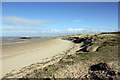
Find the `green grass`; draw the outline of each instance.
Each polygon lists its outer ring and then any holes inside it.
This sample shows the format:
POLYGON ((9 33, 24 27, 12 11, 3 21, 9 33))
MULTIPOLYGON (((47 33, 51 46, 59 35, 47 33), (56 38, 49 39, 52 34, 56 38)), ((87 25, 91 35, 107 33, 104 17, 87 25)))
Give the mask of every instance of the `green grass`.
MULTIPOLYGON (((95 62, 92 63, 102 62, 100 61, 105 62, 107 62, 117 60, 116 56, 117 58, 117 52, 116 50, 117 46, 110 46, 108 47, 109 46, 105 47, 100 51, 94 52, 88 52, 76 53, 71 55, 67 55, 57 63, 53 65, 47 65, 49 66, 42 68, 44 69, 36 70, 36 73, 35 71, 30 74, 29 75, 33 75, 30 77, 36 76, 40 78, 43 77, 41 78, 46 77, 52 78, 52 77, 58 70, 62 68, 63 69, 67 68, 66 67, 66 65, 71 65, 81 62, 89 61, 93 59, 96 59, 95 62)), ((28 74, 27 76, 28 78, 28 74)))
MULTIPOLYGON (((63 70, 65 69, 67 65, 71 65, 76 64, 80 62, 93 61, 93 63, 104 62, 116 61, 117 59, 118 54, 116 53, 118 53, 117 50, 118 50, 117 47, 118 49, 117 44, 117 39, 115 35, 109 35, 111 36, 107 35, 96 34, 94 35, 87 35, 87 37, 92 37, 94 40, 94 44, 103 44, 99 47, 98 51, 94 52, 77 52, 74 54, 69 55, 65 55, 59 62, 52 65, 47 65, 49 66, 42 68, 44 69, 35 70, 28 75, 25 76, 30 77, 36 77, 34 76, 41 78, 46 77, 50 77, 50 78, 54 76, 54 75, 58 70, 62 68, 63 70)), ((64 37, 66 36, 61 36, 64 37)))
MULTIPOLYGON (((119 36, 112 34, 92 34, 92 35, 87 34, 83 36, 80 38, 84 38, 89 39, 85 41, 89 41, 92 37, 92 41, 94 45, 100 45, 97 51, 93 52, 75 52, 75 53, 70 55, 66 55, 58 62, 52 65, 49 65, 43 68, 39 69, 37 69, 27 74, 25 77, 32 78, 30 77, 35 78, 44 78, 48 77, 50 78, 54 78, 54 74, 61 69, 63 70, 67 68, 66 66, 68 66, 82 62, 89 62, 94 64, 95 63, 104 62, 117 61, 118 57, 118 39, 120 39, 119 36)), ((58 36, 61 37, 68 37, 68 35, 66 36, 58 36)), ((80 36, 82 35, 78 35, 76 36, 80 36)), ((74 35, 71 36, 74 37, 74 35)))

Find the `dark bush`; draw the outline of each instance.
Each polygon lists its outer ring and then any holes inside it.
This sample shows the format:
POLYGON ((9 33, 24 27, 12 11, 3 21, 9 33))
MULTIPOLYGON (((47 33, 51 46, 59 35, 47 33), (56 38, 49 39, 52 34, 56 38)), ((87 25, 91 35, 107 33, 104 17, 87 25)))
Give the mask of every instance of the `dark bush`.
POLYGON ((32 39, 29 37, 20 37, 20 39, 32 39))

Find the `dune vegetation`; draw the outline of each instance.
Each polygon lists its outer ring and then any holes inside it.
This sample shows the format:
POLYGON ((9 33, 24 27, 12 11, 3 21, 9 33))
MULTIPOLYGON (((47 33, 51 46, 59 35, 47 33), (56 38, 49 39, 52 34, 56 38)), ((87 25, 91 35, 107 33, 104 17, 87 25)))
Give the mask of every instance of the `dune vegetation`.
POLYGON ((10 77, 18 79, 28 79, 33 78, 38 79, 36 78, 42 79, 42 78, 50 80, 50 79, 57 80, 66 78, 67 79, 82 79, 99 80, 119 80, 120 78, 120 74, 119 69, 120 71, 119 63, 120 65, 118 54, 119 47, 119 43, 120 37, 118 33, 112 33, 114 34, 108 33, 102 33, 104 34, 98 33, 100 34, 81 34, 77 35, 61 36, 59 37, 63 40, 66 40, 71 41, 75 44, 79 45, 79 49, 74 52, 70 54, 68 53, 71 51, 67 51, 65 55, 64 53, 63 55, 53 59, 48 62, 54 61, 57 60, 59 60, 53 64, 50 64, 41 68, 39 68, 40 65, 37 66, 33 68, 30 69, 32 70, 26 73, 27 72, 12 73, 8 74, 2 78, 4 79, 2 80, 6 79, 5 80, 10 77), (21 75, 22 73, 22 77, 21 75))

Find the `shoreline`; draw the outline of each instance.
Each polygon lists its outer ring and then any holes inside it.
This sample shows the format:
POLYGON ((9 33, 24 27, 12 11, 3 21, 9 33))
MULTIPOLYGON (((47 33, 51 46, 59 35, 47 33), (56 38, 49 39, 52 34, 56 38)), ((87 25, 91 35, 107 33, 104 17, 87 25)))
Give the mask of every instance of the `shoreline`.
POLYGON ((15 53, 13 53, 13 55, 12 54, 11 55, 9 55, 10 53, 8 53, 8 50, 13 51, 14 52, 14 49, 13 48, 11 48, 11 46, 14 47, 16 46, 16 47, 19 47, 23 45, 24 46, 24 43, 26 46, 27 44, 34 43, 34 42, 39 41, 42 43, 44 40, 46 40, 46 39, 49 40, 50 38, 45 38, 45 39, 37 39, 37 40, 32 40, 32 39, 20 39, 20 40, 10 40, 10 41, 4 41, 2 42, 2 48, 3 48, 3 51, 7 51, 7 52, 2 52, 4 54, 2 55, 2 60, 6 59, 6 58, 10 58, 14 56, 16 56, 21 54, 17 54, 15 55, 15 53), (8 54, 8 56, 5 55, 8 54), (8 48, 11 48, 11 49, 8 48), (21 45, 21 44, 23 44, 21 45), (5 49, 5 50, 4 50, 5 49), (7 50, 6 49, 7 49, 7 50), (12 50, 11 50, 12 49, 12 50))
MULTIPOLYGON (((40 56, 39 57, 40 58, 41 56, 42 58, 43 59, 38 59, 40 60, 28 64, 23 67, 21 65, 21 68, 7 72, 8 73, 3 76, 3 79, 10 78, 27 78, 25 79, 34 78, 49 78, 47 79, 56 78, 54 79, 61 78, 69 78, 67 77, 74 78, 86 79, 93 78, 94 80, 94 75, 90 75, 95 73, 98 77, 98 79, 102 77, 107 79, 109 76, 114 79, 117 78, 118 80, 119 76, 119 66, 116 64, 120 63, 118 61, 117 55, 118 57, 117 46, 118 42, 117 41, 119 38, 120 37, 115 34, 85 34, 81 35, 73 35, 69 36, 57 37, 53 39, 44 43, 48 43, 47 46, 53 45, 53 50, 52 47, 49 47, 49 51, 46 47, 45 50, 46 52, 47 50, 47 55, 45 52, 44 56, 49 56, 43 58, 43 55, 40 56), (106 73, 103 73, 101 72, 102 66, 106 66, 105 67, 103 71, 106 73), (109 72, 114 72, 115 74, 113 75, 109 74, 109 72), (93 65, 96 70, 94 72, 93 68, 93 65), (56 51, 58 48, 58 54, 56 51), (99 73, 97 75, 96 72, 96 71, 99 73), (50 55, 48 54, 53 53, 50 55), (52 51, 54 52, 49 52, 52 51)), ((32 58, 36 58, 35 56, 39 56, 38 55, 35 51, 34 55, 32 55, 32 58)), ((28 56, 29 56, 27 53, 25 54, 28 56)), ((31 60, 30 57, 29 60, 31 60)), ((26 61, 25 59, 24 61, 26 61)), ((15 65, 17 65, 16 63, 15 65)))
POLYGON ((13 70, 17 71, 26 66, 28 66, 35 63, 40 62, 44 59, 49 58, 58 54, 60 54, 69 49, 69 48, 74 44, 69 41, 66 41, 59 38, 46 38, 48 39, 34 40, 26 40, 26 42, 22 43, 6 44, 7 45, 3 44, 3 52, 2 50, 3 56, 3 61, 2 59, 3 65, 2 64, 3 70, 3 77, 7 72, 11 72, 13 70))

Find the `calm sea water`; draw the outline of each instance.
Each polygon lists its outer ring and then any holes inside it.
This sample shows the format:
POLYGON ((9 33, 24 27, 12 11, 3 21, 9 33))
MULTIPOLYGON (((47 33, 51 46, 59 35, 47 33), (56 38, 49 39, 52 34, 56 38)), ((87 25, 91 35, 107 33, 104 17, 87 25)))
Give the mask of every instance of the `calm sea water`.
POLYGON ((19 40, 19 37, 2 37, 1 41, 2 39, 2 41, 11 40, 19 40))
MULTIPOLYGON (((0 40, 4 41, 15 40, 20 40, 20 37, 0 37, 0 40)), ((31 37, 31 39, 41 39, 45 37, 43 37, 31 37)))

